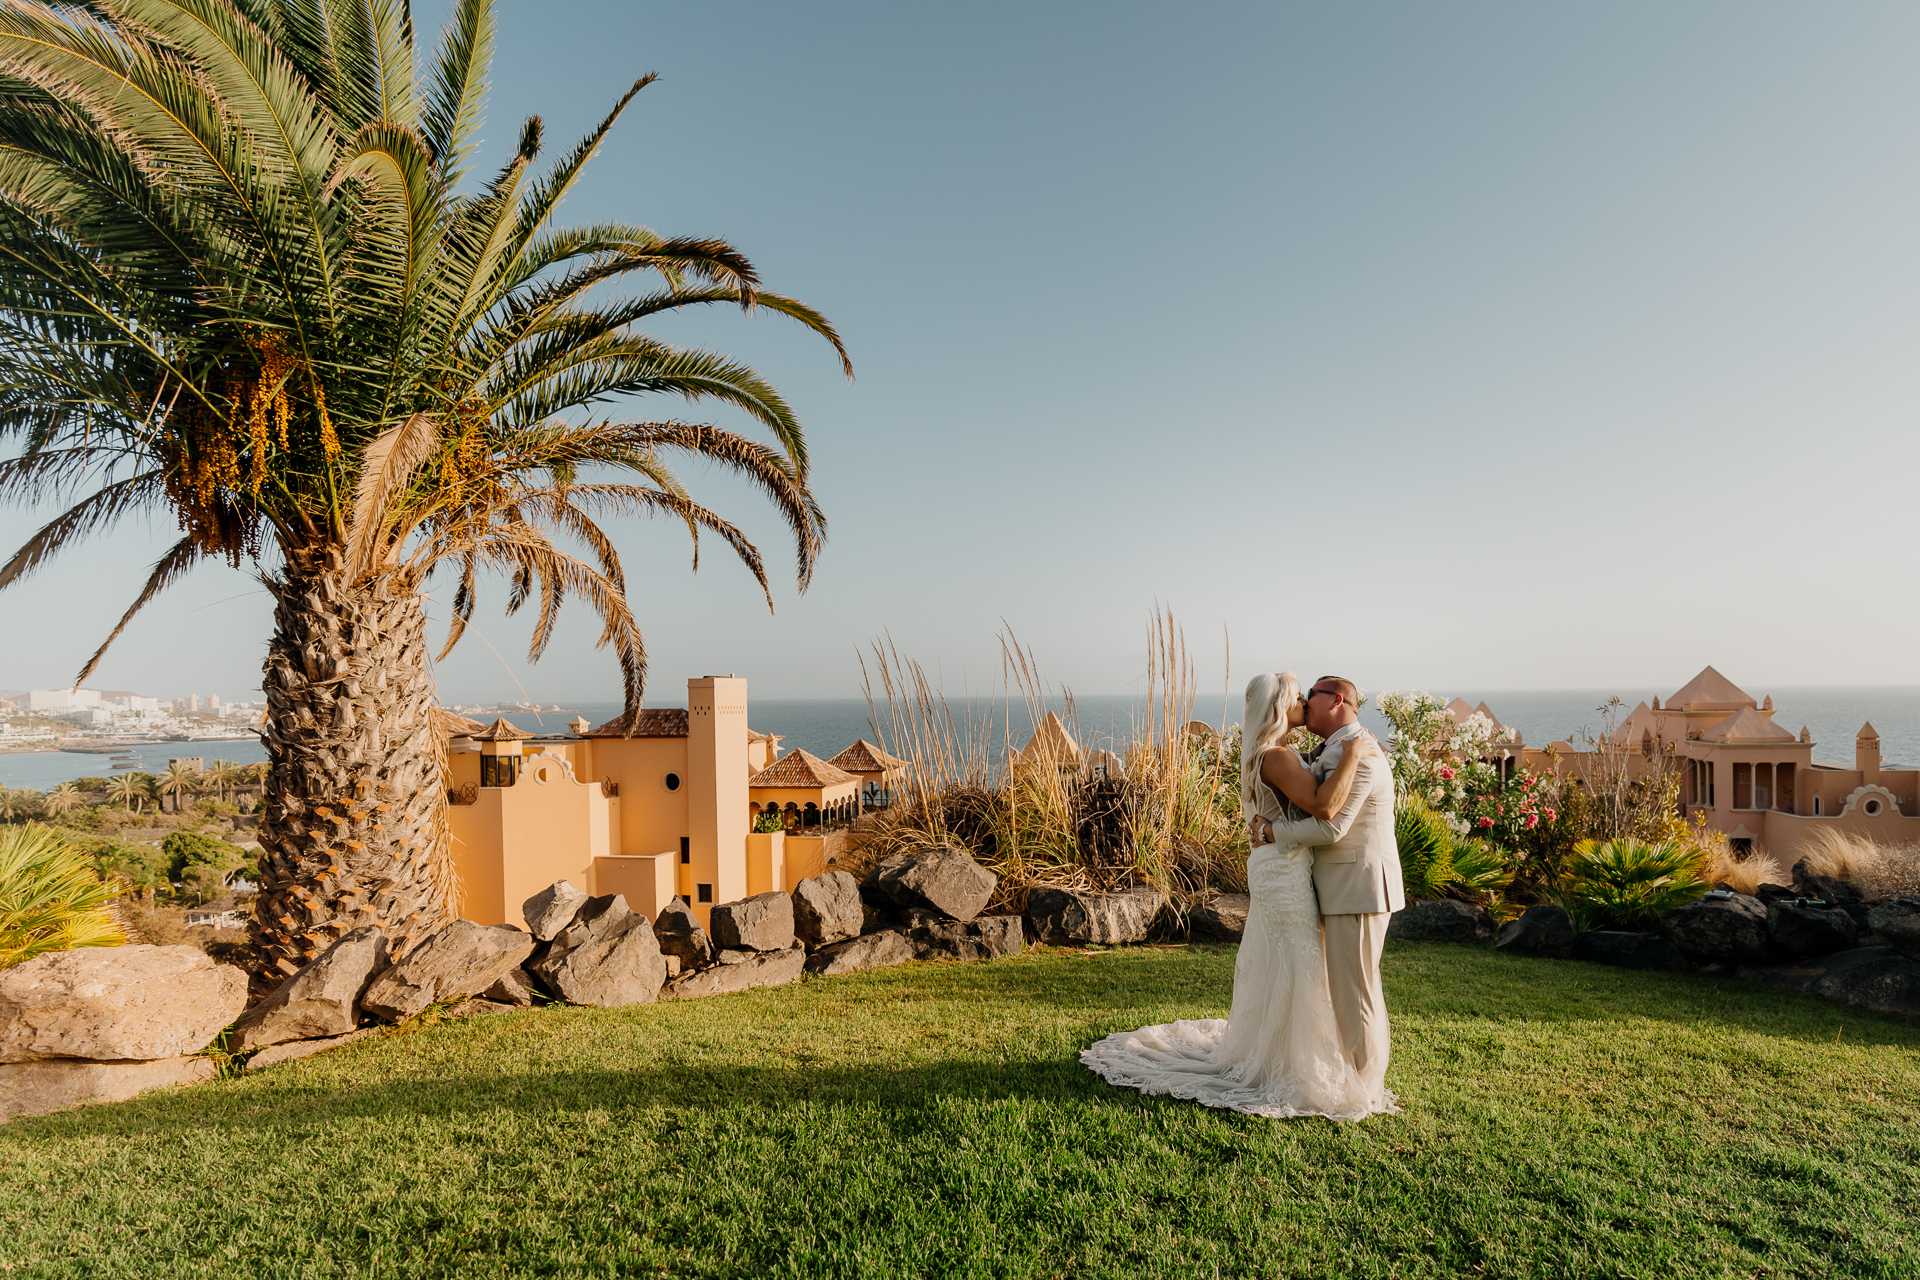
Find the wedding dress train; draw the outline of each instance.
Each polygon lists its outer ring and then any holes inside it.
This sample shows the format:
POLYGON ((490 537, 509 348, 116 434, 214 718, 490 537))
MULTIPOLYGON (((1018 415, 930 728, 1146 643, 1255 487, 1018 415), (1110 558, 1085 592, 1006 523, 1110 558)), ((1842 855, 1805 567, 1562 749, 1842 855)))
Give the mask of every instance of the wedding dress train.
POLYGON ((1328 984, 1310 851, 1300 845, 1283 848, 1269 844, 1254 849, 1247 864, 1251 904, 1237 959, 1230 1018, 1179 1021, 1109 1035, 1081 1053, 1080 1061, 1112 1084, 1268 1118, 1319 1116, 1348 1121, 1399 1110, 1394 1095, 1379 1084, 1369 1088, 1342 1053, 1328 984))

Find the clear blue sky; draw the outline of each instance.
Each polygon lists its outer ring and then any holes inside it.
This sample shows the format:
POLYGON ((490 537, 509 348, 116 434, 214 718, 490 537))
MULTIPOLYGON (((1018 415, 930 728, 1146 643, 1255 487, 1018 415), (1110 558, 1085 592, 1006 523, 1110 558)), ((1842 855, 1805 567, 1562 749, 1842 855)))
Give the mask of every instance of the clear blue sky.
MULTIPOLYGON (((857 694, 856 649, 885 630, 954 686, 992 681, 1002 618, 1033 648, 1050 678, 1090 693, 1136 687, 1145 619, 1157 600, 1175 609, 1213 689, 1228 628, 1236 685, 1257 668, 1341 671, 1374 688, 1676 687, 1709 661, 1744 685, 1915 682, 1914 484, 1920 338, 1920 9, 1910 4, 645 4, 506 1, 488 135, 502 156, 528 112, 545 116, 550 151, 567 146, 640 71, 658 71, 562 217, 635 219, 666 233, 726 236, 751 256, 770 285, 824 309, 850 342, 858 380, 842 380, 826 348, 776 317, 715 314, 659 331, 748 359, 790 394, 807 425, 832 541, 810 594, 782 585, 771 619, 746 574, 710 545, 694 578, 683 533, 661 522, 618 533, 655 663, 654 701, 676 701, 688 674, 738 672, 762 698, 857 694)), ((239 574, 211 567, 147 611, 91 682, 103 687, 248 696, 271 621, 266 596, 239 574)), ((60 684, 105 633, 172 532, 165 518, 83 551, 0 601, 0 688, 60 684)), ((542 701, 616 698, 617 671, 580 610, 536 667, 496 584, 439 681, 449 701, 518 696, 508 668, 542 701)), ((752 497, 696 469, 684 477, 790 566, 775 520, 752 497)), ((0 534, 16 546, 33 522, 7 511, 0 534)), ((633 405, 634 416, 686 415, 675 403, 633 405)))

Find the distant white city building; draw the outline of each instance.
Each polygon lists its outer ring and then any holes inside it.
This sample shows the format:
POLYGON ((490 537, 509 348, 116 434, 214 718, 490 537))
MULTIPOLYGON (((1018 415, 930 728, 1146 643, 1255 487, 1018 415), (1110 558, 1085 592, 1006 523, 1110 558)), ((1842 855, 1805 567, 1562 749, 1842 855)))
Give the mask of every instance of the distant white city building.
POLYGON ((157 698, 152 698, 130 695, 112 699, 112 705, 123 710, 135 713, 150 712, 159 712, 159 702, 157 698))
POLYGON ((58 714, 88 708, 96 708, 102 706, 102 698, 98 691, 85 689, 31 690, 28 695, 28 709, 34 711, 44 711, 58 714))

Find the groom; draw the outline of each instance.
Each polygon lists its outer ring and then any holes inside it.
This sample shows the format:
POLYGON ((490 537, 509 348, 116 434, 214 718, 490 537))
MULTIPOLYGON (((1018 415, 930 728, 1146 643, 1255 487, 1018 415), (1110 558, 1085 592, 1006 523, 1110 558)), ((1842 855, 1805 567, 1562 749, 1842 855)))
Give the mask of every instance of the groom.
MULTIPOLYGON (((1278 844, 1298 843, 1314 848, 1313 879, 1323 923, 1327 969, 1338 1030, 1348 1059, 1374 1094, 1381 1092, 1390 1049, 1389 1028, 1380 975, 1380 962, 1390 915, 1406 905, 1395 833, 1393 777, 1388 762, 1377 753, 1363 760, 1343 809, 1329 820, 1306 818, 1273 824, 1271 839, 1278 844)), ((1325 741, 1309 759, 1309 767, 1319 781, 1330 775, 1351 740, 1364 732, 1358 724, 1358 692, 1352 681, 1330 676, 1318 679, 1306 695, 1305 727, 1325 741)))

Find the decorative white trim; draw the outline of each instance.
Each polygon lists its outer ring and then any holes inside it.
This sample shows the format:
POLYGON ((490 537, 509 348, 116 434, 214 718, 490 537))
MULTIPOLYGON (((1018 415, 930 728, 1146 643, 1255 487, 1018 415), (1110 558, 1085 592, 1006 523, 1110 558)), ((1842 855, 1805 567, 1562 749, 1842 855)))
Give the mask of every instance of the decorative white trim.
MULTIPOLYGON (((1890 812, 1895 815, 1900 815, 1901 811, 1897 797, 1886 787, 1876 784, 1868 784, 1857 788, 1848 795, 1840 815, 1844 817, 1851 813, 1868 798, 1881 798, 1884 802, 1883 812, 1890 812)), ((1863 812, 1861 816, 1880 816, 1868 815, 1863 812)))
POLYGON ((525 758, 530 762, 534 760, 551 761, 560 771, 562 777, 566 782, 579 785, 571 764, 564 755, 543 750, 525 758))

